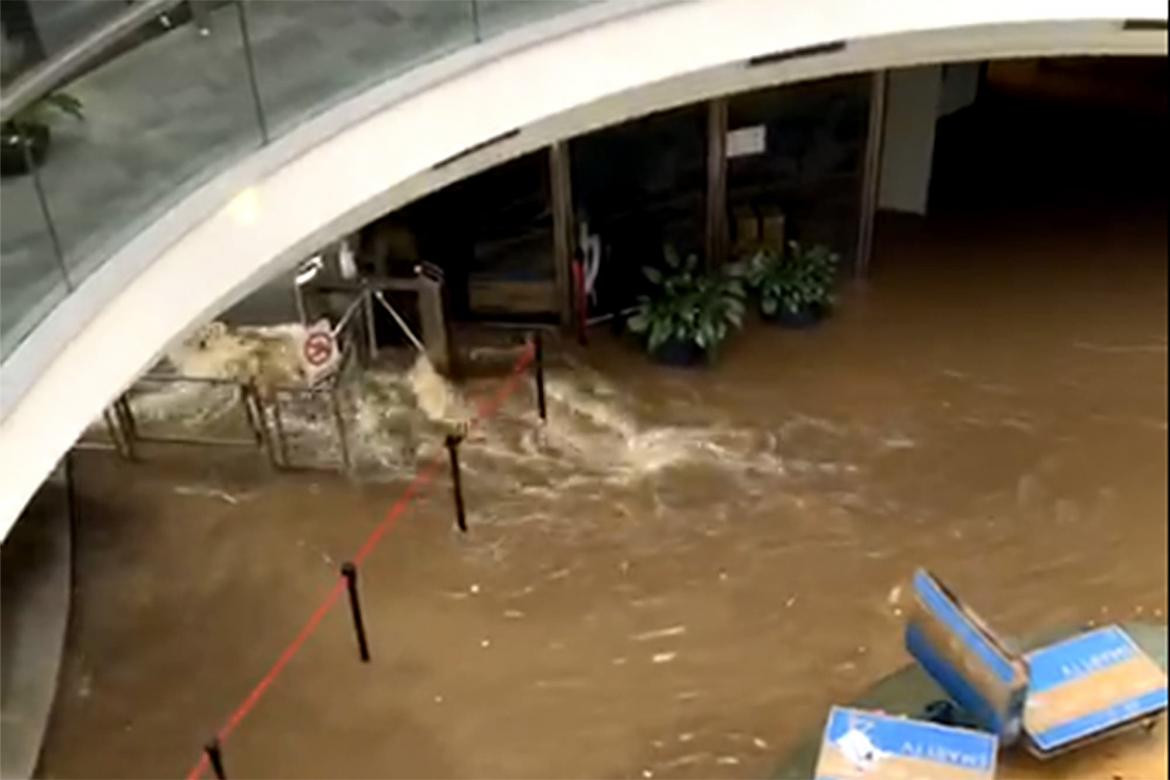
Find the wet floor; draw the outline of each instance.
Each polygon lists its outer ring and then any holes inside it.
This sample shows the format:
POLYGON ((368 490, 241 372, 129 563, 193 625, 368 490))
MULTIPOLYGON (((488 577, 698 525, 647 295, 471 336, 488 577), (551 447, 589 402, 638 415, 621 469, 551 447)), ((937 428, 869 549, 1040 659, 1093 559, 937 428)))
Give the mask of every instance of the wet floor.
MULTIPOLYGON (((896 588, 917 565, 931 566, 1005 634, 1135 617, 1164 623, 1167 604, 1167 318, 1165 208, 1106 215, 1069 210, 989 219, 884 224, 872 281, 848 291, 835 316, 814 331, 790 332, 755 323, 730 343, 714 371, 654 367, 630 346, 599 333, 587 350, 550 347, 550 424, 539 430, 527 384, 464 447, 470 534, 458 535, 443 478, 413 506, 368 560, 360 575, 373 661, 359 664, 345 607, 335 609, 224 748, 228 774, 239 777, 744 777, 765 775, 838 704, 905 663, 896 588)), ((75 454, 80 504, 73 627, 42 771, 50 777, 160 777, 187 772, 204 742, 257 682, 331 587, 340 561, 351 556, 402 490, 414 459, 433 451, 437 441, 427 425, 396 425, 398 450, 358 453, 360 480, 314 473, 274 475, 259 454, 155 447, 136 465, 99 453, 75 454)), ((377 420, 356 429, 367 445, 386 430, 377 420)), ((498 379, 480 379, 464 390, 488 393, 498 379)))

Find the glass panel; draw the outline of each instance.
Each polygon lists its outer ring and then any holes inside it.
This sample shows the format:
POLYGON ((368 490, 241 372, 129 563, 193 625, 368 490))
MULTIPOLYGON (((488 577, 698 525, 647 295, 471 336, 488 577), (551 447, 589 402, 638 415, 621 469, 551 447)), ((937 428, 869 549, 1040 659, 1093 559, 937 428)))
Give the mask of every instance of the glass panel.
POLYGON ((206 31, 189 22, 172 26, 176 17, 148 22, 117 54, 89 70, 61 90, 81 102, 84 120, 57 115, 49 125, 52 141, 40 171, 51 213, 74 283, 194 187, 230 165, 233 160, 262 144, 242 41, 237 6, 230 4, 205 6, 211 23, 206 31))
POLYGON ((728 165, 728 204, 731 215, 733 256, 751 253, 759 242, 779 249, 788 238, 808 243, 824 243, 841 255, 843 263, 850 264, 855 254, 861 180, 868 121, 869 76, 848 76, 752 91, 729 98, 729 130, 760 129, 762 146, 732 157, 728 165))
POLYGON ((271 134, 277 135, 309 117, 382 80, 461 47, 475 43, 471 3, 454 0, 439 2, 388 2, 384 0, 265 0, 246 4, 248 29, 261 97, 271 134))
POLYGON ((481 37, 487 38, 520 26, 602 1, 603 0, 476 0, 481 37))
POLYGON ((26 158, 21 152, 19 138, 7 128, 2 137, 2 158, 3 182, 0 188, 0 358, 6 358, 48 311, 66 295, 67 288, 37 196, 32 175, 27 172, 26 158))
POLYGON ((103 0, 54 0, 48 3, 41 0, 3 0, 0 4, 0 29, 4 38, 0 47, 0 81, 6 85, 36 65, 55 56, 71 45, 128 9, 128 4, 103 0))

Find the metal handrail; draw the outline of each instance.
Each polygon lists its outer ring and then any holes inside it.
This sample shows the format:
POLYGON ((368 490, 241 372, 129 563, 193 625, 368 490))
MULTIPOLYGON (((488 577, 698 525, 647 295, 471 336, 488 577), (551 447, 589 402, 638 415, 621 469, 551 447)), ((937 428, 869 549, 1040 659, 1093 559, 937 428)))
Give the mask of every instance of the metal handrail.
POLYGON ((55 90, 83 71, 112 47, 139 29, 143 23, 168 11, 186 0, 141 0, 116 17, 91 32, 56 55, 15 80, 11 86, 4 89, 0 101, 0 121, 7 121, 23 109, 55 90))

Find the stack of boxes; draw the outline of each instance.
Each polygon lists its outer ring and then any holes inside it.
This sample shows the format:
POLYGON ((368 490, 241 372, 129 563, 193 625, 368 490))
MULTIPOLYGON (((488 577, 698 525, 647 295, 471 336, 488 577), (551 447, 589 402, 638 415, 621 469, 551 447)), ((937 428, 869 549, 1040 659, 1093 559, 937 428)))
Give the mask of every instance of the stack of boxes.
POLYGON ((1167 709, 1167 680, 1165 672, 1118 625, 1096 629, 1020 656, 1007 648, 990 627, 933 576, 920 569, 913 579, 913 604, 908 615, 905 637, 907 650, 977 729, 954 728, 881 714, 834 708, 825 731, 816 776, 820 780, 923 777, 979 780, 993 777, 997 748, 1021 744, 1031 754, 1043 760, 1139 726, 1152 724, 1167 709))

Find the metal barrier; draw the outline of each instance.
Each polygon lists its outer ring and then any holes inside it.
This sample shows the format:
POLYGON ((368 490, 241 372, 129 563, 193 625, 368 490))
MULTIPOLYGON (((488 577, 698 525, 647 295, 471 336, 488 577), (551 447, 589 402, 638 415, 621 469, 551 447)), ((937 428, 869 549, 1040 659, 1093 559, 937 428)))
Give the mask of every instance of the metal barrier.
POLYGON ((356 346, 365 334, 354 331, 367 328, 361 317, 354 316, 359 309, 369 306, 370 291, 361 290, 331 331, 342 353, 336 371, 317 386, 276 385, 263 394, 254 382, 235 379, 161 374, 147 374, 138 380, 103 411, 103 419, 110 442, 83 440, 74 445, 79 449, 113 450, 128 460, 137 460, 141 453, 140 444, 184 445, 222 447, 252 447, 265 450, 273 468, 288 470, 334 470, 349 472, 352 467, 351 450, 343 414, 341 397, 347 373, 355 363, 356 346), (144 433, 132 403, 133 396, 145 386, 183 383, 235 388, 248 436, 238 438, 190 433, 174 435, 144 433), (340 454, 340 463, 332 465, 293 462, 282 408, 297 397, 325 400, 340 454))

